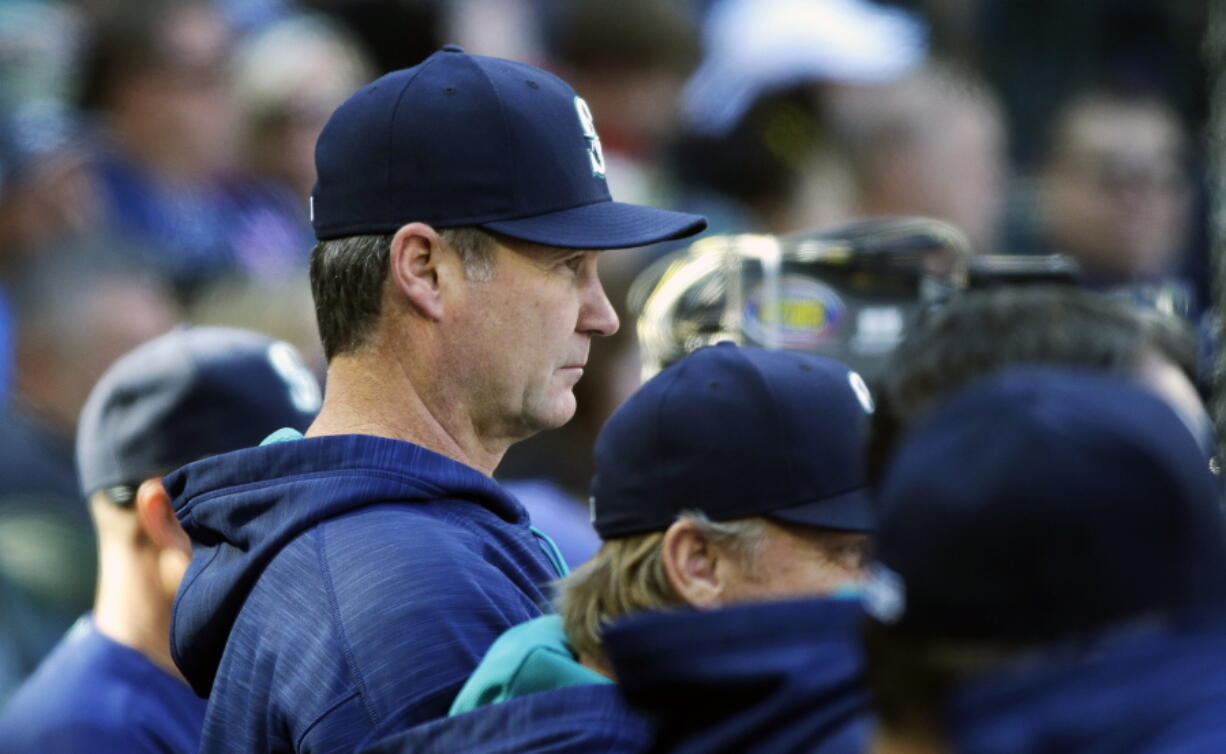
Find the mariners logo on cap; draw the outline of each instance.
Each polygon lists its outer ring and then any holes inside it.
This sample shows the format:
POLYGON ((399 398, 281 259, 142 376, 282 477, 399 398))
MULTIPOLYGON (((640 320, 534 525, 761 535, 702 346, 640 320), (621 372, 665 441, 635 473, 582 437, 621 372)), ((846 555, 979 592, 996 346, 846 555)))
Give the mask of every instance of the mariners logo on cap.
POLYGON ((267 350, 267 357, 271 366, 285 383, 293 406, 299 411, 305 413, 316 413, 322 404, 322 395, 318 382, 302 361, 297 351, 287 343, 279 341, 270 345, 267 350))
POLYGON ((881 563, 874 563, 869 567, 867 577, 863 589, 863 602, 866 612, 879 621, 887 625, 896 623, 902 618, 906 607, 905 586, 901 576, 881 563))
POLYGON ((584 136, 588 142, 588 150, 593 176, 605 179, 605 160, 603 154, 601 142, 594 125, 594 118, 588 105, 581 97, 575 95, 574 102, 584 136))

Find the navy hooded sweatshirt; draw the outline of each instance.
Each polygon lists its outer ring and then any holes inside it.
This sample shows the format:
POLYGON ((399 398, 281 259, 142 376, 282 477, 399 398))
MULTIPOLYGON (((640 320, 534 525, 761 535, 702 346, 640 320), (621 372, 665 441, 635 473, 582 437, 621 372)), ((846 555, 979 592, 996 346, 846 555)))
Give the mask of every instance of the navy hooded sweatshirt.
POLYGON ((807 752, 811 754, 858 754, 866 750, 870 725, 868 692, 862 680, 863 664, 856 631, 863 612, 857 599, 817 599, 803 601, 745 605, 709 611, 652 613, 613 624, 602 637, 621 689, 628 702, 653 721, 657 733, 652 751, 681 753, 748 752, 807 752))
POLYGON ((507 628, 540 615, 547 601, 544 585, 559 575, 540 547, 522 507, 492 479, 471 468, 410 443, 370 436, 349 435, 303 439, 229 453, 188 465, 164 479, 183 527, 193 541, 193 558, 175 602, 170 642, 175 661, 197 694, 209 696, 201 749, 205 752, 349 752, 374 733, 388 734, 445 715, 453 698, 494 639, 507 628))
POLYGON ((1226 751, 1226 624, 1154 633, 1115 641, 1075 656, 1016 663, 1014 667, 986 675, 959 687, 947 709, 947 724, 955 750, 985 754, 1013 754, 1017 752, 1042 752, 1046 754, 1201 754, 1226 751))
POLYGON ((466 754, 579 754, 629 754, 645 751, 651 740, 650 723, 624 701, 615 684, 572 686, 539 692, 481 707, 459 715, 435 721, 375 742, 362 750, 362 754, 414 754, 418 752, 462 752, 466 754))

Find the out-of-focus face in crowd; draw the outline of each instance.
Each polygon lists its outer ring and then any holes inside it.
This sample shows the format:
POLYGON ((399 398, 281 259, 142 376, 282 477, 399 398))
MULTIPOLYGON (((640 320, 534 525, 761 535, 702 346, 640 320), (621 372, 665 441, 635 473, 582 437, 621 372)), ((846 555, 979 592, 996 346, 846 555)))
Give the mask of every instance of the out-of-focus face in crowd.
POLYGON ((135 51, 130 55, 104 46, 121 44, 122 34, 101 40, 104 55, 113 56, 113 66, 103 80, 98 104, 109 113, 114 136, 124 148, 166 178, 191 180, 229 166, 233 157, 236 117, 229 67, 233 31, 209 4, 195 2, 158 8, 155 17, 147 20, 148 51, 135 51))
POLYGON ((339 28, 322 17, 300 15, 281 21, 240 44, 235 55, 235 88, 241 122, 240 142, 245 164, 259 174, 285 183, 304 203, 315 181, 314 144, 329 115, 346 97, 373 77, 361 48, 339 28))
POLYGON ((841 88, 833 91, 832 110, 858 182, 859 212, 868 215, 925 215, 949 221, 966 233, 974 250, 986 253, 994 252, 1004 201, 1007 135, 999 103, 989 85, 965 70, 932 65, 889 85, 841 88))
POLYGON ((1051 149, 1040 178, 1041 210, 1055 250, 1075 256, 1091 277, 1113 279, 1152 275, 1168 270, 1182 246, 1189 213, 1190 184, 1182 163, 1184 136, 1174 113, 1158 100, 1090 95, 1073 102, 1055 124, 1051 149))

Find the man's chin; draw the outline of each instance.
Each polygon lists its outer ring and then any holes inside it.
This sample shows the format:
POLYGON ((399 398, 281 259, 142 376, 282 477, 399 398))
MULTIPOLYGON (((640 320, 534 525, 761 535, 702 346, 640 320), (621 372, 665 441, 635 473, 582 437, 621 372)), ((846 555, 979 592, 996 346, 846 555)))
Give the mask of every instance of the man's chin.
POLYGON ((577 402, 571 390, 566 390, 564 394, 557 395, 545 405, 538 406, 533 410, 525 412, 522 419, 525 431, 524 438, 542 431, 560 428, 573 418, 577 409, 577 402))

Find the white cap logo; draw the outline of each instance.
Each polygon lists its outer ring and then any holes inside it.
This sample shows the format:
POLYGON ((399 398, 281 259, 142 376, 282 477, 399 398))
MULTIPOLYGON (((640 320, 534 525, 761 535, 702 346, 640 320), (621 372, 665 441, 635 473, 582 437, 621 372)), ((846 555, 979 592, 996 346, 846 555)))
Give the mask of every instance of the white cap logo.
POLYGON ((874 563, 869 566, 867 578, 863 585, 863 604, 866 612, 880 622, 888 625, 893 624, 902 618, 906 605, 905 585, 902 579, 897 573, 880 563, 874 563))
POLYGON ((605 162, 600 139, 595 128, 593 115, 587 103, 580 96, 575 96, 574 102, 583 133, 588 142, 588 152, 593 176, 600 178, 605 178, 605 162))
POLYGON ((269 363, 286 384, 292 405, 299 411, 305 413, 314 413, 320 409, 322 402, 321 391, 317 380, 303 363, 296 350, 286 342, 275 342, 269 346, 267 353, 269 363))
POLYGON ((866 414, 872 414, 875 410, 875 404, 870 390, 861 375, 854 371, 848 371, 848 380, 850 385, 866 414))

